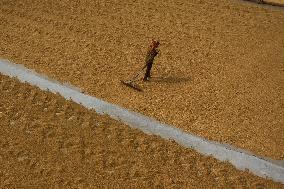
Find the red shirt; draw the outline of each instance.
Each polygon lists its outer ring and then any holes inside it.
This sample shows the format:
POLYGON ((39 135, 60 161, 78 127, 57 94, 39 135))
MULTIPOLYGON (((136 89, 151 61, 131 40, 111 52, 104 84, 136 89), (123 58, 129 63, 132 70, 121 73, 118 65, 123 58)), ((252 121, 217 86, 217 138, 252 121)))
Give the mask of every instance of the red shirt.
POLYGON ((158 52, 156 48, 152 48, 148 50, 145 61, 147 63, 145 64, 153 63, 155 57, 158 53, 158 52))

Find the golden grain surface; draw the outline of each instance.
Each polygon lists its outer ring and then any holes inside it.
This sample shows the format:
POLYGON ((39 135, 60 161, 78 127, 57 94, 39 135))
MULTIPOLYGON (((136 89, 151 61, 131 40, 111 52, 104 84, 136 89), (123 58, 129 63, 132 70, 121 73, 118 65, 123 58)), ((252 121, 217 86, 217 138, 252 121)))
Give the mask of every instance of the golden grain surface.
POLYGON ((212 140, 228 143, 274 159, 284 159, 284 31, 284 11, 241 1, 224 0, 214 1, 190 0, 139 0, 109 1, 27 0, 1 0, 0 5, 0 57, 13 61, 63 82, 68 82, 82 89, 87 93, 155 118, 159 120, 212 140), (161 42, 161 54, 154 64, 152 80, 148 83, 140 83, 145 92, 139 93, 121 85, 120 80, 128 78, 143 66, 147 46, 152 38, 159 38, 161 42))
POLYGON ((0 75, 0 165, 0 188, 233 188, 280 188, 284 185, 254 176, 250 173, 236 170, 233 166, 225 162, 220 162, 211 157, 203 156, 193 150, 184 148, 174 142, 161 139, 160 137, 148 135, 111 119, 106 116, 99 116, 93 111, 88 110, 81 106, 65 99, 58 95, 43 91, 36 87, 21 83, 17 80, 0 75))

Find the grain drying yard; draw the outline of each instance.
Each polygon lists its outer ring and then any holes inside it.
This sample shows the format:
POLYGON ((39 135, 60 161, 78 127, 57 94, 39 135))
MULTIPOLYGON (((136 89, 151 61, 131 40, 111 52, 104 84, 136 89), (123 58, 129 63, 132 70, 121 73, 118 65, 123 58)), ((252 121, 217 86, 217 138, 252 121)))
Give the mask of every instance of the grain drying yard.
MULTIPOLYGON (((198 0, 162 1, 70 1, 2 0, 0 4, 0 57, 22 65, 63 83, 68 83, 81 89, 85 93, 140 113, 207 139, 232 145, 260 156, 284 162, 284 9, 233 0, 207 1, 198 0), (139 93, 122 86, 119 81, 128 78, 143 66, 146 48, 152 38, 158 38, 161 43, 161 54, 155 62, 152 79, 148 83, 139 82, 145 92, 139 93)), ((249 188, 282 188, 281 184, 268 179, 258 177, 247 171, 238 170, 227 162, 221 162, 209 156, 202 155, 191 149, 185 148, 172 141, 138 131, 108 117, 100 115, 60 96, 20 82, 16 79, 0 75, 0 131, 1 135, 0 144, 0 188, 65 187, 98 188, 102 185, 109 188, 249 188)))

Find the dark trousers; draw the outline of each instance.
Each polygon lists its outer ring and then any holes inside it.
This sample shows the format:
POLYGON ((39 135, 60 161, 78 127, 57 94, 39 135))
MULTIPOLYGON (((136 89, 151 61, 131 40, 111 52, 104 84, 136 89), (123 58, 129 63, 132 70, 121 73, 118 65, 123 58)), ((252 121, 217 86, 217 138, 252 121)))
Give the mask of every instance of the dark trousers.
POLYGON ((142 80, 147 80, 150 76, 151 78, 151 74, 150 74, 153 63, 154 62, 148 62, 147 65, 146 72, 144 76, 144 79, 142 80))

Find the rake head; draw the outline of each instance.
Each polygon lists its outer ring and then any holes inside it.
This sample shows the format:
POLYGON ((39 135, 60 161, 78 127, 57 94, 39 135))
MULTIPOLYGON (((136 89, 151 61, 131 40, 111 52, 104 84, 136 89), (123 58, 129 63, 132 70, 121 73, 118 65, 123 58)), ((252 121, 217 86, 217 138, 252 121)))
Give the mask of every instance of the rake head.
POLYGON ((134 83, 134 81, 128 80, 130 81, 125 81, 121 80, 121 83, 129 87, 138 91, 142 92, 142 89, 140 88, 138 84, 134 83))

